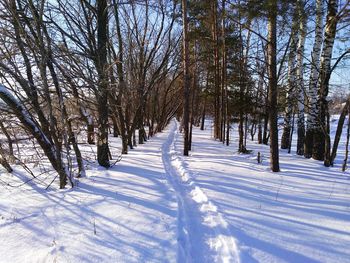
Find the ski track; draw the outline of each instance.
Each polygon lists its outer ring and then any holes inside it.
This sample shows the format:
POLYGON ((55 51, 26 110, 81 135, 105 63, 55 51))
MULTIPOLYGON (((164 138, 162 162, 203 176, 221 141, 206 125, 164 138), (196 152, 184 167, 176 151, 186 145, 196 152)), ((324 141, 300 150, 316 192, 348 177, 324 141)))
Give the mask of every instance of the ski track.
POLYGON ((185 165, 175 145, 178 137, 177 122, 173 119, 168 137, 162 147, 162 156, 164 167, 168 180, 176 192, 178 204, 178 234, 178 241, 177 262, 233 262, 240 262, 239 251, 237 247, 236 242, 229 230, 228 224, 219 212, 217 208, 213 203, 209 201, 205 193, 195 183, 191 174, 185 165))

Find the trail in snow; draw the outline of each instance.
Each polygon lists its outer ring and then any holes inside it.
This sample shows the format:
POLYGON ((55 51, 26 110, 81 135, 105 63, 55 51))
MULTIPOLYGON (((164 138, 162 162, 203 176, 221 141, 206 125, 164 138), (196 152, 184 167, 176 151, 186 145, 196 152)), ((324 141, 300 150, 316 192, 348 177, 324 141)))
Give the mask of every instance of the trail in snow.
MULTIPOLYGON (((341 163, 343 156, 339 154, 339 160, 334 167, 325 168, 321 162, 280 151, 280 157, 281 173, 270 173, 269 164, 269 147, 260 145, 255 142, 247 141, 249 150, 254 150, 251 154, 238 154, 236 150, 239 142, 237 126, 233 125, 229 147, 211 138, 212 128, 212 121, 206 121, 205 131, 194 126, 191 157, 183 160, 188 171, 193 171, 194 178, 196 183, 214 204, 229 224, 230 231, 239 242, 240 258, 241 262, 285 263, 294 262, 350 262, 350 211, 349 172, 341 173, 341 163), (262 164, 258 164, 256 158, 258 152, 265 157, 262 164)), ((179 137, 177 147, 182 147, 183 139, 179 137)), ((297 138, 295 136, 292 150, 296 149, 297 138)), ((345 146, 345 137, 340 144, 340 149, 345 146)), ((337 124, 333 122, 333 130, 337 124)))
POLYGON ((228 225, 222 216, 217 210, 217 207, 210 202, 204 192, 197 186, 176 149, 175 145, 178 137, 177 122, 173 120, 168 138, 164 143, 162 149, 163 162, 167 177, 176 192, 178 203, 178 243, 177 262, 240 262, 239 253, 235 240, 229 230, 228 225))
MULTIPOLYGON (((177 201, 171 185, 169 185, 164 169, 160 150, 168 135, 168 128, 164 133, 160 133, 153 137, 150 143, 140 145, 123 158, 117 165, 107 170, 98 166, 96 162, 91 161, 86 168, 86 178, 79 179, 79 184, 73 189, 46 191, 43 187, 32 182, 21 187, 10 187, 0 184, 0 263, 45 262, 96 262, 113 263, 117 262, 134 263, 142 262, 163 263, 171 263, 176 262, 177 236, 177 201)), ((1 179, 15 185, 27 180, 26 174, 16 167, 17 171, 14 175, 0 172, 1 179)), ((82 153, 85 159, 94 157, 96 150, 95 146, 80 145, 82 153)), ((113 155, 121 146, 121 139, 110 137, 110 143, 113 155)), ((53 180, 48 176, 47 183, 53 180)))

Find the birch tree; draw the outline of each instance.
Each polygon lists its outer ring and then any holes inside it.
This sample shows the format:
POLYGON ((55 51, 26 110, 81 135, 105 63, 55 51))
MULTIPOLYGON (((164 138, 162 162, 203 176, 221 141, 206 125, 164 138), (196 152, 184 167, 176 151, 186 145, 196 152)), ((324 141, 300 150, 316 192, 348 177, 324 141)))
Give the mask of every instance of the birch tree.
POLYGON ((331 68, 331 61, 338 19, 337 12, 338 7, 337 0, 329 0, 327 8, 327 15, 324 36, 324 40, 320 64, 320 68, 318 82, 318 93, 317 102, 318 120, 316 128, 314 131, 313 149, 313 153, 312 157, 317 160, 325 160, 325 165, 329 166, 330 152, 330 142, 328 122, 329 118, 328 107, 328 103, 327 99, 329 88, 329 76, 331 68))
POLYGON ((297 130, 297 136, 298 134, 297 143, 297 149, 296 153, 299 155, 303 155, 304 153, 305 125, 305 119, 304 115, 305 109, 305 99, 304 92, 305 94, 304 83, 304 77, 303 79, 304 71, 304 49, 307 30, 307 22, 305 10, 305 3, 303 0, 299 0, 298 3, 299 25, 299 33, 300 31, 297 50, 297 64, 296 66, 297 70, 296 74, 297 78, 297 105, 298 109, 297 130))
POLYGON ((306 131, 304 143, 304 156, 307 158, 311 158, 313 149, 313 139, 314 134, 317 124, 318 109, 317 104, 317 88, 318 90, 317 82, 319 70, 319 63, 323 40, 323 4, 324 0, 316 0, 316 12, 315 31, 315 35, 313 47, 311 55, 311 66, 309 83, 307 92, 308 96, 308 115, 306 121, 306 131))

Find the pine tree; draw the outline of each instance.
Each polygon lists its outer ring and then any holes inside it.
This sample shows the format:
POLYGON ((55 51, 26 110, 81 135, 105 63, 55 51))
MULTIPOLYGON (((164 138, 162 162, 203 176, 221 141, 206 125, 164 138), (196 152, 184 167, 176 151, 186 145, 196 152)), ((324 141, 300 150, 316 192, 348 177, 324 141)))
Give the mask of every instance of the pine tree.
POLYGON ((189 104, 190 98, 190 78, 189 73, 190 75, 189 68, 189 49, 188 28, 187 5, 187 0, 182 0, 182 6, 183 40, 183 90, 184 100, 183 111, 183 115, 184 139, 184 149, 183 154, 188 157, 189 153, 189 116, 190 102, 189 104))
POLYGON ((276 64, 277 42, 276 36, 277 34, 277 0, 270 0, 268 6, 268 57, 268 64, 269 86, 269 91, 268 98, 270 133, 270 167, 273 172, 279 172, 279 158, 278 139, 277 110, 277 95, 278 91, 277 84, 277 71, 276 64))

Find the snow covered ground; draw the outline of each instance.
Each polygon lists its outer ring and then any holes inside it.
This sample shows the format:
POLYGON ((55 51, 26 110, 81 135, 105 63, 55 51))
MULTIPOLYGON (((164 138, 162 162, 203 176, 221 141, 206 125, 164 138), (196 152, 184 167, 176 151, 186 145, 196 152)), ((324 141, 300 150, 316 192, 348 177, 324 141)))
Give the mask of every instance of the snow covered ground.
MULTIPOLYGON (((159 135, 146 145, 139 146, 129 154, 123 157, 122 161, 108 171, 92 164, 87 171, 87 178, 81 179, 77 188, 62 191, 56 190, 47 192, 41 187, 32 188, 33 184, 17 188, 0 186, 0 262, 156 262, 176 262, 177 235, 177 208, 176 195, 167 182, 162 161, 161 148, 167 136, 167 132, 159 135)), ((16 178, 11 182, 15 184, 16 178)))
MULTIPOLYGON (((205 131, 195 129, 192 156, 186 159, 185 166, 193 179, 201 190, 218 209, 228 224, 228 228, 238 242, 241 262, 350 262, 350 187, 349 172, 342 174, 340 163, 332 168, 325 168, 320 161, 311 160, 281 151, 280 160, 282 172, 278 173, 269 173, 268 147, 250 143, 248 147, 254 153, 247 155, 237 154, 238 141, 235 136, 230 147, 224 146, 210 138, 210 125, 208 124, 205 131), (259 150, 265 158, 262 164, 257 164, 256 155, 259 150)), ((176 146, 181 148, 181 139, 176 146)), ((344 141, 340 144, 344 148, 344 141)))
MULTIPOLYGON (((77 188, 61 191, 56 190, 46 191, 42 186, 32 183, 15 188, 4 185, 0 185, 0 262, 203 262, 350 262, 350 182, 348 173, 341 173, 339 164, 331 168, 326 168, 319 162, 281 152, 281 173, 269 173, 268 147, 249 142, 248 149, 254 150, 250 155, 237 154, 237 130, 233 130, 232 144, 228 147, 211 138, 211 123, 207 122, 205 131, 194 128, 193 149, 190 157, 182 157, 182 137, 178 130, 178 124, 173 120, 168 128, 145 144, 133 150, 111 169, 105 170, 90 162, 87 172, 87 177, 80 180, 77 188), (257 164, 256 156, 259 150, 264 157, 263 164, 257 164)), ((1 172, 1 182, 21 183, 25 177, 8 175, 1 172)), ((339 147, 345 147, 343 140, 339 147)))

